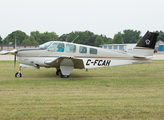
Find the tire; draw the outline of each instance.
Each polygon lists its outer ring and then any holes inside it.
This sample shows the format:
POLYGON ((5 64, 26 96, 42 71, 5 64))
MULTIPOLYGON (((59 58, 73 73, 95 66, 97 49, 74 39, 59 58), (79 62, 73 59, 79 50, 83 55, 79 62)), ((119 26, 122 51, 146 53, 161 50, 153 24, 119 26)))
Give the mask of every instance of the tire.
POLYGON ((59 68, 56 72, 56 75, 61 75, 61 70, 59 68))
POLYGON ((15 77, 19 78, 22 77, 22 74, 18 72, 15 74, 15 77))
POLYGON ((62 77, 60 78, 69 78, 69 75, 62 75, 63 74, 59 75, 62 77))

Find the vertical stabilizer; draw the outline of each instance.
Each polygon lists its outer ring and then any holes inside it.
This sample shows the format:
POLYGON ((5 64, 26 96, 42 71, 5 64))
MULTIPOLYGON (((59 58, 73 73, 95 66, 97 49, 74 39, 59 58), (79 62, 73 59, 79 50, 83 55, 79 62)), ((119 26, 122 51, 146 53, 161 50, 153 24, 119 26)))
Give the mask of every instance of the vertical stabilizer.
POLYGON ((129 53, 130 53, 142 56, 153 56, 153 54, 157 38, 157 36, 160 34, 156 33, 147 31, 146 33, 136 46, 133 50, 129 51, 129 53))
POLYGON ((156 41, 158 34, 159 33, 148 32, 150 31, 148 31, 139 42, 134 49, 138 49, 136 48, 142 49, 140 48, 146 49, 144 48, 154 49, 156 41))

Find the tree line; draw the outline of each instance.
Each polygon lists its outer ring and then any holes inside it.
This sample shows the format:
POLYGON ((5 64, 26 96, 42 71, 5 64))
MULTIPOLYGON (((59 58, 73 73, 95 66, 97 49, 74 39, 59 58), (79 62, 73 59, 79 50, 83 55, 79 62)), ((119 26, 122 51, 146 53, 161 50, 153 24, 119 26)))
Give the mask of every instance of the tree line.
MULTIPOLYGON (((126 29, 128 30, 124 30, 123 33, 119 32, 116 34, 115 34, 113 39, 105 36, 106 35, 99 35, 92 33, 94 32, 86 31, 77 31, 66 34, 64 34, 60 36, 58 35, 54 32, 47 32, 41 33, 38 31, 32 31, 29 36, 24 32, 20 30, 13 31, 13 32, 8 35, 7 36, 6 38, 2 39, 1 35, 0 38, 0 44, 3 45, 15 44, 15 38, 16 40, 18 45, 26 45, 33 44, 37 45, 42 44, 49 41, 63 41, 72 42, 74 39, 74 43, 89 45, 94 46, 98 46, 104 44, 115 44, 132 43, 136 43, 142 38, 141 33, 141 31, 126 29)), ((160 34, 159 35, 157 39, 157 41, 160 40, 164 41, 164 32, 162 31, 154 31, 160 34)))

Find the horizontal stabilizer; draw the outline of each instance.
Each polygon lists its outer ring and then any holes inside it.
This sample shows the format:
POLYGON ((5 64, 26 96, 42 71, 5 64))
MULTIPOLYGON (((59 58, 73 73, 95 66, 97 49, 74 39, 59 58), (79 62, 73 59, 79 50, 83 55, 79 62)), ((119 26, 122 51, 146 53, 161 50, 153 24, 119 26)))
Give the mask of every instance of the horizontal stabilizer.
POLYGON ((148 59, 152 59, 154 57, 152 56, 132 56, 135 58, 139 58, 148 59))

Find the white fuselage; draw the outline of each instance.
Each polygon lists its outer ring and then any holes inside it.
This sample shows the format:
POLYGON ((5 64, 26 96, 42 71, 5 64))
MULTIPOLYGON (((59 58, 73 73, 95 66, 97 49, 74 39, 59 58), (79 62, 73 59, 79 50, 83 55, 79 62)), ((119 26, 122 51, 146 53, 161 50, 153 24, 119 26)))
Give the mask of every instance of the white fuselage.
MULTIPOLYGON (((82 64, 73 60, 72 60, 73 62, 74 68, 84 69, 85 68, 92 68, 105 67, 123 65, 135 64, 151 62, 152 60, 153 59, 137 58, 134 57, 135 55, 129 52, 129 53, 122 51, 111 51, 96 47, 89 46, 71 43, 64 42, 60 42, 65 44, 64 45, 65 48, 63 52, 53 51, 51 51, 50 47, 44 50, 42 49, 24 49, 18 50, 17 57, 17 59, 20 64, 32 66, 49 67, 54 67, 58 68, 60 66, 57 64, 50 65, 46 63, 50 62, 48 61, 52 61, 59 58, 60 57, 65 57, 69 59, 79 59, 82 60, 83 64, 84 65, 79 65, 82 64), (75 47, 76 49, 72 52, 68 52, 67 48, 67 44, 72 45, 70 44, 77 46, 75 47), (83 47, 87 48, 85 53, 80 52, 80 48, 83 47), (96 50, 96 54, 94 53, 93 55, 91 52, 92 48, 96 50)), ((53 43, 58 42, 59 44, 59 41, 56 41, 53 43)))

